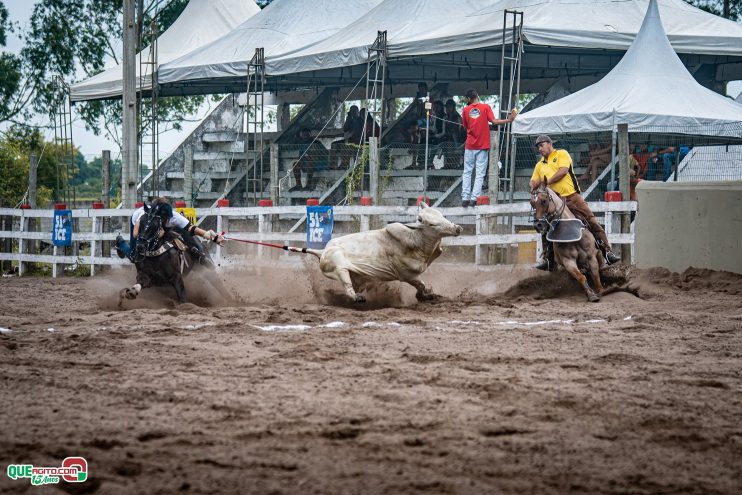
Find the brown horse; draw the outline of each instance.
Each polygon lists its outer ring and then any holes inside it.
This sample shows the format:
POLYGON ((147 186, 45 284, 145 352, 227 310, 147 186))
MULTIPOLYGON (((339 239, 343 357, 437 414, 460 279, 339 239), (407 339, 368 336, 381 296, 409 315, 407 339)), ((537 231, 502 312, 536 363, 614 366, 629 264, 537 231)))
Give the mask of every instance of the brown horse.
POLYGON ((599 295, 604 291, 600 278, 600 270, 604 263, 603 257, 598 249, 593 235, 580 219, 576 218, 566 205, 565 201, 556 193, 546 186, 546 179, 539 188, 531 194, 531 205, 535 210, 534 226, 540 234, 548 231, 547 238, 552 242, 556 261, 566 269, 581 285, 585 291, 588 301, 597 303, 600 299, 599 295), (588 285, 587 280, 581 270, 589 271, 595 291, 588 285))

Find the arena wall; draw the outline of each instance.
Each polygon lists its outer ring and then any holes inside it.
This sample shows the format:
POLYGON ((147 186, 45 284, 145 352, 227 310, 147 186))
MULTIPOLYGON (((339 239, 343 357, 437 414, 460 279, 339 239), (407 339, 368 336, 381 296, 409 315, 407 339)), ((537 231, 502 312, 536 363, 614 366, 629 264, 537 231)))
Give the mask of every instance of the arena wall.
POLYGON ((635 227, 636 264, 639 268, 660 266, 675 272, 681 272, 690 267, 729 271, 742 274, 742 181, 691 183, 642 181, 637 187, 638 210, 635 227))

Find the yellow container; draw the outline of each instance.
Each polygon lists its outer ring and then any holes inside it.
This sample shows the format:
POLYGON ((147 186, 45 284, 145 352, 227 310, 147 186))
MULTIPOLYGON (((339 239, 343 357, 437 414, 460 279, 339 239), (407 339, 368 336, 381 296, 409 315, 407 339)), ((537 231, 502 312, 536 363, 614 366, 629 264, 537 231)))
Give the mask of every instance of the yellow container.
MULTIPOLYGON (((518 248, 517 263, 520 264, 532 263, 536 261, 537 242, 528 242, 524 243, 519 243, 518 248)), ((519 233, 524 234, 535 234, 537 231, 530 229, 532 230, 520 230, 519 233)))

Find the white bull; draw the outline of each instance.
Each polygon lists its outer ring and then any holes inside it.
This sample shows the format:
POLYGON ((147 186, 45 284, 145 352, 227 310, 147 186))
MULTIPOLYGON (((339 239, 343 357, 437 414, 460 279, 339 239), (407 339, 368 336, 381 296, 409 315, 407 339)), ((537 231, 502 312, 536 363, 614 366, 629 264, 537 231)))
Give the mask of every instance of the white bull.
POLYGON ((360 289, 370 284, 398 280, 412 285, 417 291, 416 296, 419 301, 428 300, 436 297, 428 287, 418 278, 441 253, 441 237, 457 236, 463 231, 462 227, 447 220, 440 212, 421 202, 417 222, 410 224, 392 223, 381 229, 347 235, 331 240, 324 250, 307 249, 306 252, 316 255, 320 260, 320 269, 326 277, 339 281, 344 285, 347 296, 354 302, 365 302, 365 296, 356 293, 354 286, 360 289))

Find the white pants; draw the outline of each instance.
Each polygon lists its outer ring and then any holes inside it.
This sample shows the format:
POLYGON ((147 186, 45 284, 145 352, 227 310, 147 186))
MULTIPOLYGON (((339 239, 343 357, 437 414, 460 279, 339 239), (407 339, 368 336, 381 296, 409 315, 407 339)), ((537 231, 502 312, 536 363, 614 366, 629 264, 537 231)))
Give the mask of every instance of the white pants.
POLYGON ((464 169, 462 177, 462 190, 461 197, 462 201, 476 201, 481 193, 488 162, 488 150, 472 150, 466 149, 464 155, 464 169), (476 173, 473 188, 471 183, 472 177, 472 173, 476 168, 476 173))

